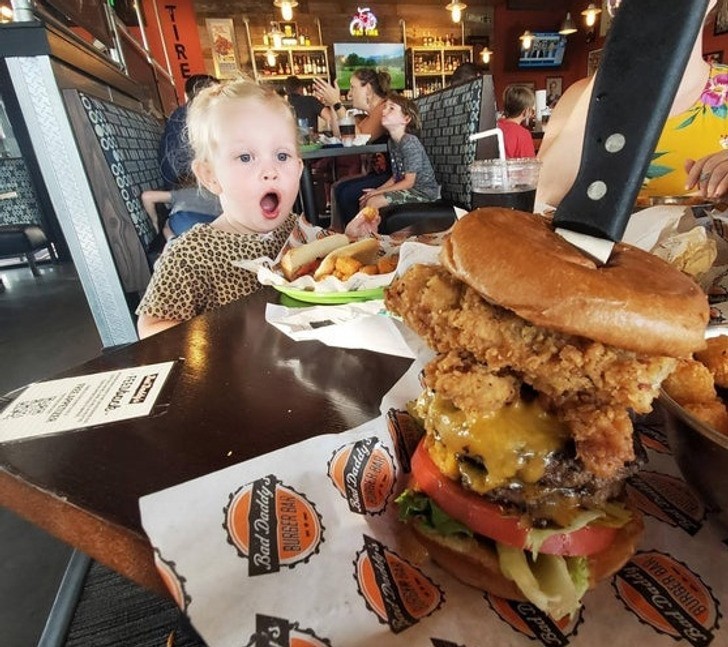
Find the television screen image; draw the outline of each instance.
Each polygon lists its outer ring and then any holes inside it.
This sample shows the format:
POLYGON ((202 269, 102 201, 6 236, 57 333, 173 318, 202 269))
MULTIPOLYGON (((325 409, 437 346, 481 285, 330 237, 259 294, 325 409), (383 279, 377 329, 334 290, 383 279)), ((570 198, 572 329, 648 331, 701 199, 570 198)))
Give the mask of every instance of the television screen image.
POLYGON ((404 45, 400 43, 334 43, 334 54, 336 77, 340 88, 347 91, 350 87, 350 78, 353 72, 361 68, 373 68, 388 71, 392 79, 392 88, 398 90, 405 90, 405 54, 404 45))
POLYGON ((521 48, 518 66, 522 68, 539 68, 558 67, 562 65, 566 43, 566 37, 558 33, 534 33, 531 47, 528 49, 521 48))

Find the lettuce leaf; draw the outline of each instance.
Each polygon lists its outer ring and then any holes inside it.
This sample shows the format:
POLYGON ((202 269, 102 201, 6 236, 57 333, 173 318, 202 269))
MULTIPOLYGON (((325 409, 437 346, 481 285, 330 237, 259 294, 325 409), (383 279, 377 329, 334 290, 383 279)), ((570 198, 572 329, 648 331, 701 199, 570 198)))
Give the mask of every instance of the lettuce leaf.
POLYGON ((587 559, 583 557, 568 557, 541 554, 531 561, 522 550, 496 543, 501 571, 508 578, 514 581, 526 598, 535 606, 556 619, 575 614, 581 606, 581 599, 587 590, 589 577, 587 559))
POLYGON ((414 518, 439 534, 446 535, 460 534, 472 537, 473 533, 467 526, 449 516, 433 501, 425 494, 407 489, 405 489, 396 500, 399 511, 399 519, 406 522, 410 519, 414 518))

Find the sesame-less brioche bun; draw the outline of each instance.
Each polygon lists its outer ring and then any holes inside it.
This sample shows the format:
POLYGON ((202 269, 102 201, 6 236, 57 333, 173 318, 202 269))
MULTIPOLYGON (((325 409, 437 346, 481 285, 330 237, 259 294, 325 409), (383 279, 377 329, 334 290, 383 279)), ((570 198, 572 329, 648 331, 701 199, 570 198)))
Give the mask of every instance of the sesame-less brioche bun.
MULTIPOLYGON (((497 596, 512 600, 527 600, 515 583, 504 575, 500 568, 497 552, 492 545, 478 540, 472 537, 458 536, 446 536, 430 531, 420 523, 413 520, 408 523, 417 539, 426 549, 431 559, 446 571, 464 583, 497 596)), ((589 573, 589 588, 594 588, 602 581, 606 580, 623 567, 635 553, 644 531, 643 515, 634 508, 630 508, 632 519, 618 531, 612 543, 604 550, 587 557, 589 573)))
POLYGON ((650 355, 686 356, 705 347, 704 333, 708 318, 707 297, 692 280, 659 258, 629 245, 617 243, 608 262, 601 267, 558 235, 548 220, 538 215, 501 208, 482 208, 469 213, 456 223, 442 249, 440 260, 452 274, 473 288, 487 300, 512 311, 531 323, 564 333, 581 336, 623 349, 650 355))

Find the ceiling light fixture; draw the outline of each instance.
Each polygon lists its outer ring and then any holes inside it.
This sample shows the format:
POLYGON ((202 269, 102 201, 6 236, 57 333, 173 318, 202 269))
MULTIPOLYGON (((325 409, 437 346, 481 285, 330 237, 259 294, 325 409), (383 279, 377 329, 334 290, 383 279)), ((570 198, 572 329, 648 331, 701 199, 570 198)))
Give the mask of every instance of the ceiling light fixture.
POLYGON ((596 22, 597 15, 601 13, 601 9, 596 7, 595 3, 590 3, 585 10, 581 12, 581 15, 585 16, 585 24, 589 27, 593 27, 596 22))
POLYGON ((462 17, 462 13, 468 6, 459 0, 452 0, 447 6, 446 4, 446 9, 451 12, 451 18, 454 23, 459 23, 462 17))
POLYGON ((274 0, 274 6, 280 8, 283 20, 288 21, 292 20, 293 16, 293 8, 299 5, 298 4, 297 0, 274 0))
POLYGON ((531 48, 533 40, 533 35, 528 29, 518 38, 521 40, 523 49, 527 50, 531 48))
POLYGON ((571 16, 570 12, 568 12, 558 32, 563 35, 568 35, 576 32, 577 28, 571 16))

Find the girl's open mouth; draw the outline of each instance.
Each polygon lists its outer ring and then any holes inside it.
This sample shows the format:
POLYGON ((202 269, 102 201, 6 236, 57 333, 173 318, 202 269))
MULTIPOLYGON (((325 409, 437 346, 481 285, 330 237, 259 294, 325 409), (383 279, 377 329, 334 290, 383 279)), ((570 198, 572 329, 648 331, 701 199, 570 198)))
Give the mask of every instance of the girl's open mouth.
POLYGON ((260 203, 263 214, 266 218, 275 218, 278 214, 278 208, 280 200, 278 194, 273 192, 265 194, 260 203))

